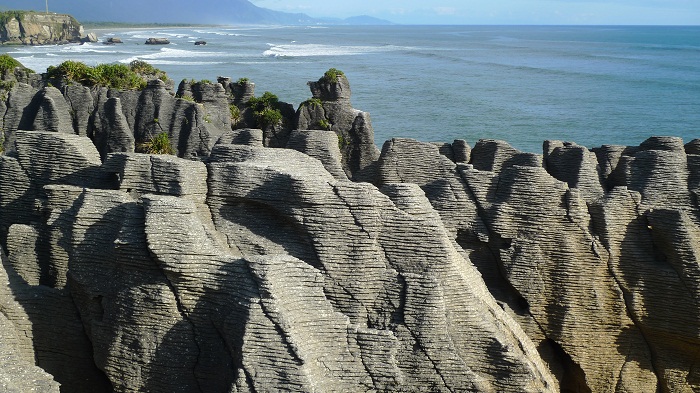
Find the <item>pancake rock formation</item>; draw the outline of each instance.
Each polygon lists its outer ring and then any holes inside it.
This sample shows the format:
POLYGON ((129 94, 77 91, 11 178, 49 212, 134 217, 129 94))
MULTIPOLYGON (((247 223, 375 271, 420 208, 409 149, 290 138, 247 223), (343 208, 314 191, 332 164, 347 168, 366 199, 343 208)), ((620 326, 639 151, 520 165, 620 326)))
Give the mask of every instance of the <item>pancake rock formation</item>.
POLYGON ((397 138, 376 149, 369 114, 351 107, 349 82, 341 72, 310 83, 313 98, 265 129, 250 127, 254 115, 243 104, 253 98, 252 82, 229 80, 181 84, 177 93, 157 79, 138 92, 69 84, 50 87, 42 77, 17 72, 4 75, 14 82, 0 101, 3 149, 0 159, 0 390, 12 392, 643 392, 690 392, 700 390, 700 280, 700 141, 656 136, 635 147, 605 145, 591 150, 570 142, 545 141, 542 154, 523 153, 500 141, 429 143, 397 138), (175 155, 139 153, 139 146, 160 132, 168 135, 175 155), (234 106, 244 112, 234 120, 234 106))

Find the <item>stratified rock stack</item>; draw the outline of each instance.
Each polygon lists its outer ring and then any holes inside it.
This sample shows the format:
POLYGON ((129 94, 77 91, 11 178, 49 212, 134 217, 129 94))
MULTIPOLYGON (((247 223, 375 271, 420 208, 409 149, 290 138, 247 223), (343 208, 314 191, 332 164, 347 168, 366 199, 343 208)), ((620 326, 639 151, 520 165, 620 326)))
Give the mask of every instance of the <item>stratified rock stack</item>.
MULTIPOLYGON (((231 128, 228 99, 221 85, 195 86, 197 101, 176 98, 166 83, 158 79, 151 79, 143 90, 119 90, 100 87, 90 89, 83 86, 71 84, 61 84, 61 91, 53 87, 37 87, 12 79, 12 86, 6 94, 2 141, 6 152, 13 153, 16 130, 41 130, 89 136, 98 149, 102 158, 113 152, 133 152, 159 134, 166 133, 177 156, 193 159, 205 159, 218 137, 231 128)), ((34 85, 41 85, 41 81, 32 80, 34 85)))
POLYGON ((569 142, 545 141, 542 154, 522 153, 502 141, 430 143, 398 138, 385 142, 380 156, 365 142, 372 134, 367 115, 350 107, 347 79, 341 74, 311 84, 314 97, 298 109, 299 128, 285 136, 286 148, 272 148, 265 129, 231 129, 231 82, 182 84, 178 99, 161 81, 151 81, 143 92, 67 86, 57 89, 17 81, 4 101, 5 151, 0 157, 0 390, 84 392, 230 392, 307 391, 342 392, 682 392, 699 390, 700 298, 700 142, 654 136, 636 147, 606 145, 592 150, 569 142), (143 141, 160 132, 169 134, 179 156, 135 153, 143 141))
POLYGON ((698 226, 697 174, 699 170, 694 141, 685 146, 679 138, 652 137, 637 148, 605 146, 592 152, 574 144, 547 140, 543 156, 521 153, 500 141, 480 141, 471 152, 471 164, 453 163, 434 145, 415 141, 395 139, 386 143, 379 162, 379 182, 404 181, 419 184, 458 242, 480 270, 491 292, 509 309, 535 343, 566 391, 621 392, 689 391, 700 387, 692 365, 698 361, 698 325, 695 282, 700 230, 698 226))
POLYGON ((373 164, 378 158, 378 151, 374 143, 374 134, 369 114, 353 108, 350 102, 351 92, 349 82, 343 73, 337 70, 331 69, 320 80, 308 82, 313 98, 300 106, 297 112, 297 129, 304 130, 315 129, 332 131, 337 135, 339 148, 342 154, 342 163, 348 177, 357 181, 369 181, 376 175, 373 164))

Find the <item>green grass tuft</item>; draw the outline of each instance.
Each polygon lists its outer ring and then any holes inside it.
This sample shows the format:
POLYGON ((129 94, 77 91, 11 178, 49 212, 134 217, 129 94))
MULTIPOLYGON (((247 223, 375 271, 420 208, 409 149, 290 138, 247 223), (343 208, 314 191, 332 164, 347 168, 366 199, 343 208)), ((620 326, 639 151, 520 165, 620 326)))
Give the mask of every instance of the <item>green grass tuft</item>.
POLYGON ((162 132, 141 145, 141 149, 144 153, 153 154, 167 154, 171 155, 174 154, 174 150, 171 145, 167 132, 162 132))
POLYGON ((270 92, 266 92, 260 97, 253 97, 248 101, 247 105, 253 109, 253 115, 259 128, 267 128, 271 126, 275 126, 282 121, 283 117, 279 109, 279 100, 277 96, 270 92))
POLYGON ((139 60, 131 62, 129 66, 121 64, 102 64, 92 67, 80 62, 68 60, 57 66, 52 66, 47 69, 47 74, 50 79, 65 79, 69 82, 78 83, 87 87, 100 86, 125 90, 141 90, 145 88, 149 77, 167 78, 165 73, 153 67, 147 63, 139 60))
POLYGON ((229 107, 230 111, 231 121, 234 125, 240 121, 241 117, 241 113, 239 108, 234 104, 230 104, 229 107))
POLYGON ((322 106, 322 101, 318 98, 311 98, 302 102, 301 106, 310 106, 314 108, 316 108, 322 106))
POLYGON ((25 67, 18 61, 9 55, 7 54, 0 54, 0 74, 3 74, 7 72, 12 71, 16 68, 19 67, 32 73, 35 71, 30 70, 25 67))
POLYGON ((325 72, 323 77, 321 79, 329 83, 337 83, 340 76, 344 76, 343 72, 335 68, 330 68, 329 70, 325 72))

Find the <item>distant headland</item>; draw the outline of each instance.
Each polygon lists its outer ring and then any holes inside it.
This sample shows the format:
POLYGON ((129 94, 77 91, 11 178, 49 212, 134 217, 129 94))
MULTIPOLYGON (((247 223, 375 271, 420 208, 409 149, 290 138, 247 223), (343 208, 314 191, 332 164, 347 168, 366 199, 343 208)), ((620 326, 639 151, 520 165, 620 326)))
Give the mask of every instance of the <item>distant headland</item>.
MULTIPOLYGON (((99 2, 84 0, 76 0, 68 2, 64 1, 49 5, 51 11, 68 14, 83 22, 89 21, 93 22, 151 24, 210 24, 227 25, 231 24, 280 25, 381 25, 392 24, 392 22, 364 15, 347 18, 316 18, 303 13, 289 13, 256 6, 248 0, 231 0, 224 2, 195 2, 180 0, 169 1, 166 8, 159 2, 147 2, 136 0, 124 0, 117 2, 99 2)), ((33 7, 25 0, 6 0, 2 2, 2 9, 30 9, 33 7)), ((43 12, 44 1, 35 3, 34 11, 43 12)))
POLYGON ((43 13, 32 11, 6 11, 0 13, 0 43, 6 45, 39 45, 72 43, 90 41, 97 41, 94 36, 85 34, 83 27, 73 16, 65 14, 43 13))

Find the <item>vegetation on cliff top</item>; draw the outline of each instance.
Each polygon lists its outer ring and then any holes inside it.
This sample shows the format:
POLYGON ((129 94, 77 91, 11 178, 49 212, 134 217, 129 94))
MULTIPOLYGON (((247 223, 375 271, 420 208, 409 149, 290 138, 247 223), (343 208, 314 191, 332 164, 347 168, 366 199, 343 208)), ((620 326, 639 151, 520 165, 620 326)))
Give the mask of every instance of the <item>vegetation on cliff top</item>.
POLYGON ((343 72, 335 68, 330 68, 329 70, 325 72, 323 77, 321 79, 326 82, 331 83, 337 83, 338 81, 338 77, 343 76, 345 76, 343 72))
POLYGON ((322 102, 321 99, 317 98, 310 98, 301 103, 301 106, 309 106, 313 108, 320 107, 322 106, 322 102))
POLYGON ((283 117, 279 108, 279 100, 277 96, 270 92, 266 92, 260 97, 253 97, 248 102, 248 106, 252 108, 254 117, 259 128, 266 128, 277 125, 281 122, 283 117))
POLYGON ((9 71, 13 71, 15 68, 19 67, 31 73, 35 72, 27 68, 14 58, 7 54, 0 54, 0 74, 4 74, 9 71))
MULTIPOLYGON (((0 29, 8 22, 14 18, 18 21, 22 21, 26 15, 30 15, 39 14, 46 15, 46 14, 30 10, 11 10, 7 11, 0 11, 0 29)), ((70 19, 72 24, 76 25, 80 25, 76 18, 71 15, 63 14, 52 14, 50 15, 67 15, 70 19)))
POLYGON ((64 62, 57 66, 52 66, 47 69, 47 74, 50 79, 64 79, 70 82, 78 83, 87 86, 100 86, 119 89, 141 90, 146 87, 147 81, 150 79, 157 78, 163 80, 167 80, 167 76, 164 72, 157 69, 145 62, 137 60, 131 62, 129 66, 122 64, 101 64, 94 67, 89 66, 83 63, 69 60, 64 62))
POLYGON ((26 14, 31 13, 31 11, 12 10, 10 11, 6 11, 0 12, 0 25, 4 25, 12 19, 17 19, 18 21, 22 19, 26 14))
POLYGON ((154 67, 148 63, 144 61, 140 60, 134 60, 129 64, 129 68, 134 72, 142 76, 147 76, 159 79, 165 82, 168 78, 166 73, 163 71, 154 67))

